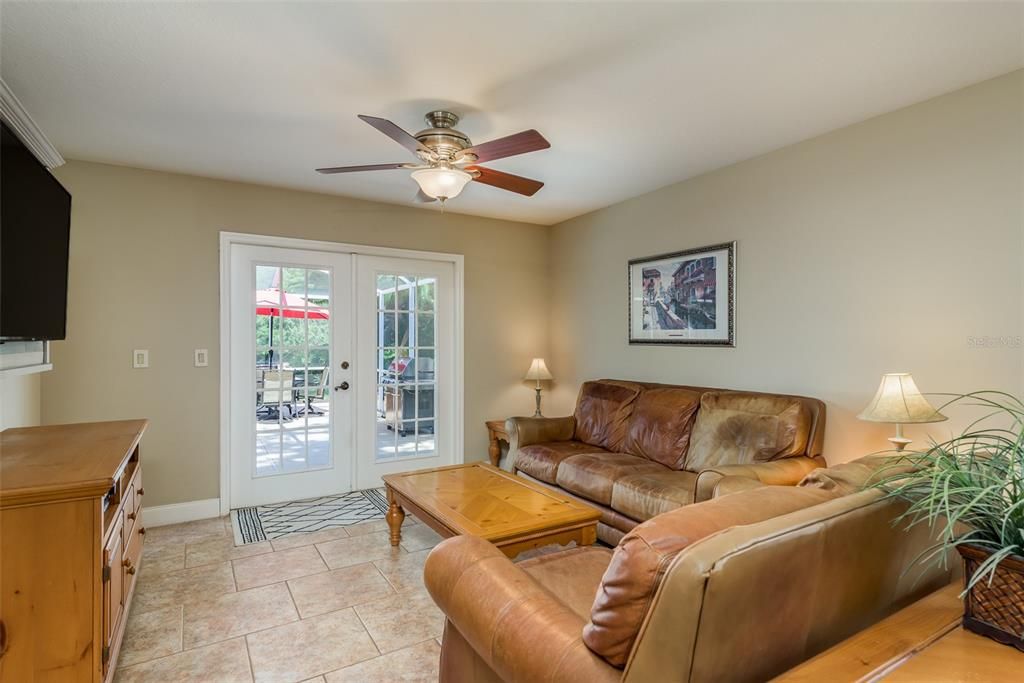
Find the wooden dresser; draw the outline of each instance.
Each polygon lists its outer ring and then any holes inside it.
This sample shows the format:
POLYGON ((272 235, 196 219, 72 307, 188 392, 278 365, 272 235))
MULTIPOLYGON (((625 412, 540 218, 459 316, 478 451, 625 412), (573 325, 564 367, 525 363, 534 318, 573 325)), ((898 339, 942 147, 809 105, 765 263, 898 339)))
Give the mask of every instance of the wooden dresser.
POLYGON ((57 681, 104 681, 111 680, 142 553, 144 529, 141 523, 143 489, 139 442, 148 423, 146 419, 11 429, 0 432, 0 682, 57 681))

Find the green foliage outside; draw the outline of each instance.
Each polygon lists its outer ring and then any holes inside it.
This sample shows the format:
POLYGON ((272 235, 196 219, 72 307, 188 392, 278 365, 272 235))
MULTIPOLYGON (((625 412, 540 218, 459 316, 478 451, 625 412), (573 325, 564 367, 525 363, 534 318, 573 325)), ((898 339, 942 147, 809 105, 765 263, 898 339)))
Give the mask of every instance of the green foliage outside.
MULTIPOLYGON (((411 276, 380 275, 377 282, 379 315, 383 325, 378 343, 382 350, 382 369, 386 369, 396 357, 410 357, 414 352, 413 344, 420 349, 419 356, 433 358, 433 350, 423 351, 423 347, 433 347, 435 343, 435 306, 436 288, 434 279, 418 280, 411 276)), ((268 365, 273 348, 273 366, 278 367, 326 367, 329 363, 330 321, 326 319, 311 319, 258 315, 256 321, 257 364, 268 365), (306 359, 307 344, 310 355, 306 359)), ((309 306, 327 308, 329 304, 330 283, 328 271, 268 266, 256 266, 256 288, 261 290, 282 289, 285 293, 306 298, 309 306)))

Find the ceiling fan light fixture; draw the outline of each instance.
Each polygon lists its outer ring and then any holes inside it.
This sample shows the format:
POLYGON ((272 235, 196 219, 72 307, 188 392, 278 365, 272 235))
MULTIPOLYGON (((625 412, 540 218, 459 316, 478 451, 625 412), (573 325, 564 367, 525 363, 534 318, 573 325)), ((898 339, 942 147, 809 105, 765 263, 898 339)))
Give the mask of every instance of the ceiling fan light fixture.
POLYGON ((442 167, 434 167, 414 171, 411 175, 425 194, 432 198, 444 200, 453 198, 459 195, 467 183, 473 179, 472 175, 459 169, 442 167))

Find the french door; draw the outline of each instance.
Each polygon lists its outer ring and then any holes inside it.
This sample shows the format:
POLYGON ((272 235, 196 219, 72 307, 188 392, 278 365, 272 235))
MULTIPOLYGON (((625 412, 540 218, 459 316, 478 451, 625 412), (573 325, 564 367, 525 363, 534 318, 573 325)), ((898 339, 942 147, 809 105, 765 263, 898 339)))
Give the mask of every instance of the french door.
POLYGON ((360 458, 356 486, 361 489, 379 486, 384 474, 454 464, 454 328, 453 268, 451 263, 382 257, 358 256, 356 265, 357 315, 359 333, 357 415, 360 428, 356 438, 360 458))
POLYGON ((444 262, 232 243, 228 255, 229 374, 228 404, 230 504, 232 508, 305 499, 382 486, 382 474, 456 463, 454 434, 456 429, 454 264, 444 262))
POLYGON ((352 317, 352 255, 235 244, 231 253, 231 437, 232 508, 328 495, 350 490, 352 470, 352 395, 351 387, 352 317))

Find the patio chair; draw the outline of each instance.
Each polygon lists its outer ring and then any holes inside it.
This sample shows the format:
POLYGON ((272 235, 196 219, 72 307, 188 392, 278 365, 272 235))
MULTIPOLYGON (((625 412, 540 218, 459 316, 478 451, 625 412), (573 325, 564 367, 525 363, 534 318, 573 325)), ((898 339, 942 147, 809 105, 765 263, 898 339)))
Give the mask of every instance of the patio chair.
POLYGON ((261 404, 257 407, 257 415, 259 419, 270 420, 276 420, 280 418, 279 407, 288 406, 289 414, 288 419, 292 419, 296 413, 294 392, 294 370, 268 370, 263 373, 261 404), (263 417, 259 417, 261 409, 266 411, 263 417))
POLYGON ((323 415, 324 411, 318 409, 313 406, 313 400, 324 400, 327 395, 327 387, 329 379, 329 369, 325 367, 321 373, 319 383, 314 387, 310 387, 306 394, 305 406, 299 410, 299 414, 306 412, 311 415, 323 415))

